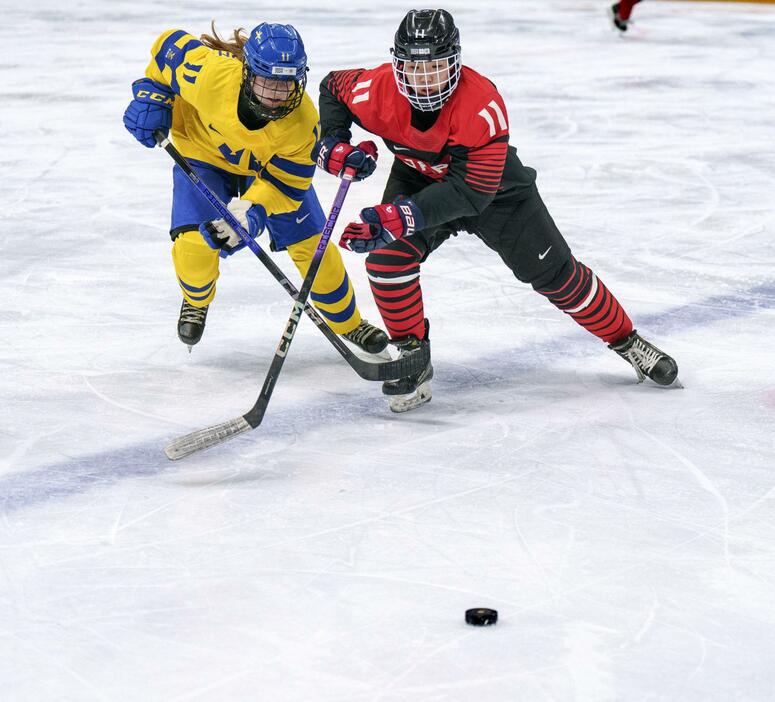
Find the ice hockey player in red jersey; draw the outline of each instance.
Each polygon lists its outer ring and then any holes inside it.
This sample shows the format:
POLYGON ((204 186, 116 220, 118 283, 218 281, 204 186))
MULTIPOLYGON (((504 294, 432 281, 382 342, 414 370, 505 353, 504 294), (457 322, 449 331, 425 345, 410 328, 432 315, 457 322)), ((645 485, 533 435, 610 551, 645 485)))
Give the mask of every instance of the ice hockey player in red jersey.
MULTIPOLYGON (((395 156, 381 202, 360 212, 360 221, 348 224, 339 245, 366 255, 366 267, 375 300, 393 342, 404 353, 430 343, 420 283, 420 264, 451 235, 465 229, 497 253, 518 279, 531 287, 632 364, 640 381, 647 377, 660 385, 672 385, 678 375, 676 361, 640 336, 621 305, 594 272, 574 257, 542 201, 535 184, 536 171, 522 164, 510 144, 507 111, 500 93, 489 80, 461 63, 460 35, 449 12, 442 10, 412 10, 404 17, 395 36, 392 61, 374 68, 333 71, 322 80, 320 95, 321 136, 316 155, 318 167, 340 177, 348 162, 362 162, 360 151, 373 143, 350 144, 352 123, 380 137, 395 156)), ((430 400, 433 369, 430 361, 423 373, 383 384, 392 411, 405 411, 430 400)))
POLYGON ((613 23, 616 28, 622 32, 627 31, 628 26, 632 11, 634 6, 642 0, 620 0, 620 1, 611 6, 611 14, 613 23))

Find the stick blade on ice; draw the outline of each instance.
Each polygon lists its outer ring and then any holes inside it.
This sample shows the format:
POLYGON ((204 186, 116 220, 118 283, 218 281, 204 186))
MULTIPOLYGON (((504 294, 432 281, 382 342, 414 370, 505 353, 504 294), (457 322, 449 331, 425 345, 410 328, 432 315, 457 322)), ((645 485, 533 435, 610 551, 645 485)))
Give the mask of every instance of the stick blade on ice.
POLYGON ((187 434, 172 441, 165 448, 165 454, 171 460, 177 460, 227 441, 241 434, 249 431, 253 428, 243 417, 232 420, 187 434))

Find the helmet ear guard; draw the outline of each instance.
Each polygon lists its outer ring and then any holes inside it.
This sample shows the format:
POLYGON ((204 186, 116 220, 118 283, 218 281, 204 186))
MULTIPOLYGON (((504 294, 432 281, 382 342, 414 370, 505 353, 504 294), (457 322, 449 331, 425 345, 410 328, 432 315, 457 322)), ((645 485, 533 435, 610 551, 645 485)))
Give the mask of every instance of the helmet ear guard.
POLYGON ((283 118, 300 105, 306 87, 308 67, 307 58, 301 37, 292 25, 262 23, 253 29, 243 48, 243 74, 241 90, 250 110, 261 120, 269 121, 283 118))
POLYGON ((461 49, 459 32, 450 13, 445 10, 410 10, 403 19, 394 37, 394 46, 391 50, 394 77, 400 93, 408 99, 413 108, 426 112, 439 110, 454 92, 459 81, 461 69, 461 49))

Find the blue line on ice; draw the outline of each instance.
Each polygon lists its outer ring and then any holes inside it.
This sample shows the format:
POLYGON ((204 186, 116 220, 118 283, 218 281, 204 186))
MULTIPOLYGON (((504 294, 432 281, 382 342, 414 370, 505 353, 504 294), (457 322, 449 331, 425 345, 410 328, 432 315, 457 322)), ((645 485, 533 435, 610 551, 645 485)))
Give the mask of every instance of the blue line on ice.
MULTIPOLYGON (((172 465, 162 453, 163 439, 156 442, 82 456, 33 470, 0 477, 0 512, 7 513, 69 496, 81 494, 97 485, 109 485, 121 479, 162 473, 172 465)), ((705 326, 721 320, 749 314, 757 310, 775 308, 775 283, 767 282, 743 291, 711 297, 648 315, 638 315, 637 324, 649 337, 656 336, 661 344, 668 334, 682 331, 691 327, 705 326)), ((499 371, 507 374, 509 368, 524 367, 528 358, 535 359, 537 351, 548 351, 557 347, 556 339, 542 349, 533 345, 513 350, 496 358, 482 360, 482 367, 491 367, 497 362, 499 371)), ((275 417, 275 429, 262 425, 262 435, 281 434, 285 425, 281 418, 275 417)), ((587 355, 592 349, 582 344, 576 346, 578 354, 587 355)), ((574 353, 573 346, 569 346, 569 353, 574 353)))

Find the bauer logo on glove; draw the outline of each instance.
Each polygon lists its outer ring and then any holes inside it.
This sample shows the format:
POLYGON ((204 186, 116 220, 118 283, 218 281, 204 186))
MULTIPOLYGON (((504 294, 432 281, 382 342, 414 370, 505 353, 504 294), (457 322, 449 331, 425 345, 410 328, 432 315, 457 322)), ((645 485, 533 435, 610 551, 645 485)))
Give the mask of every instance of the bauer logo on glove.
POLYGON ((412 200, 404 198, 398 198, 392 203, 363 209, 360 214, 361 222, 353 222, 346 226, 339 243, 340 247, 359 253, 367 253, 377 249, 383 248, 397 239, 412 235, 424 227, 424 218, 419 208, 412 200))

